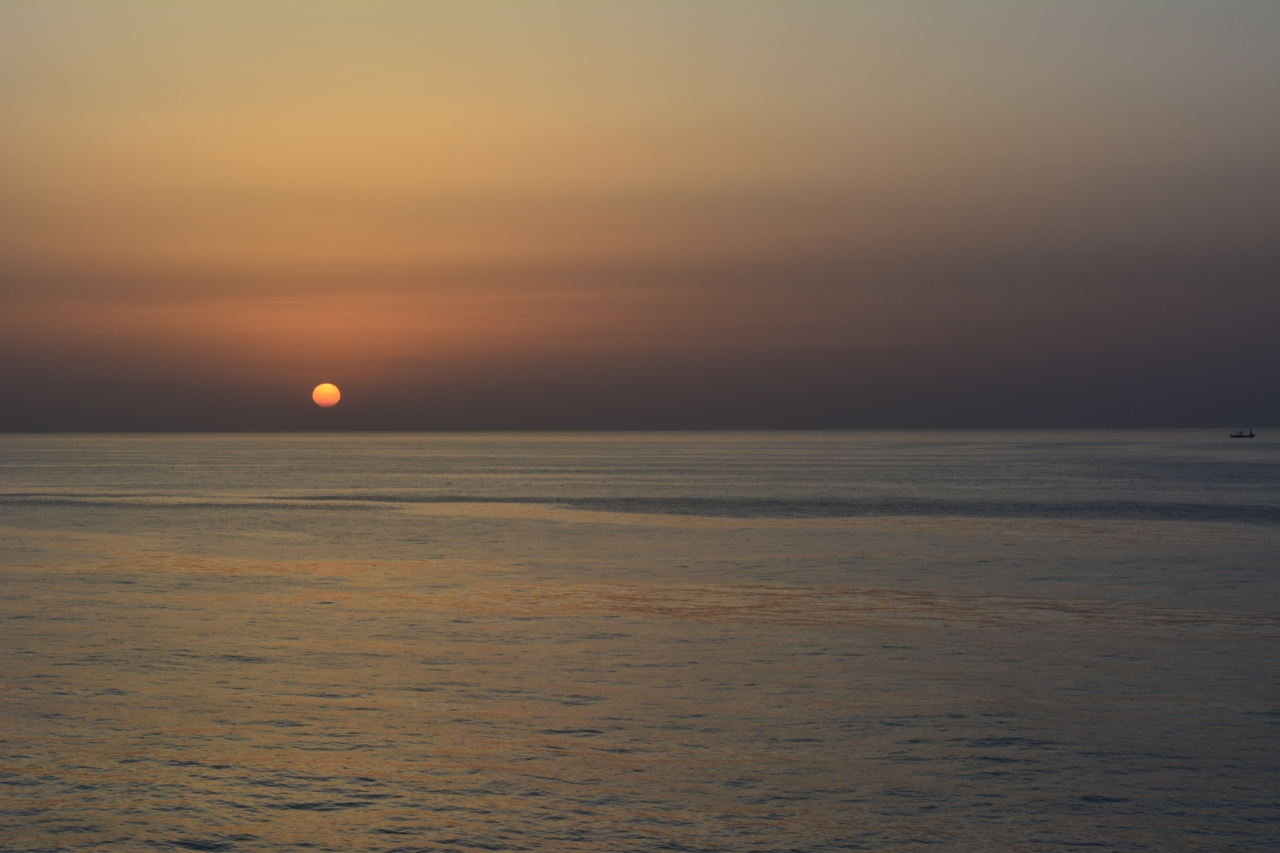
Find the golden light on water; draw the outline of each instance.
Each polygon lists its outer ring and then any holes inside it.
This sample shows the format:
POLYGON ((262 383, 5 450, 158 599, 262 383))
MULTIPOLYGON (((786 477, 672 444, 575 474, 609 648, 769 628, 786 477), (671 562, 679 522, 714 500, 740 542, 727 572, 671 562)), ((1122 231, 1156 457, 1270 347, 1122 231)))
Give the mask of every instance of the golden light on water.
POLYGON ((334 385, 330 383, 322 383, 313 390, 312 397, 313 401, 319 406, 326 408, 332 407, 338 403, 341 397, 339 389, 334 385))

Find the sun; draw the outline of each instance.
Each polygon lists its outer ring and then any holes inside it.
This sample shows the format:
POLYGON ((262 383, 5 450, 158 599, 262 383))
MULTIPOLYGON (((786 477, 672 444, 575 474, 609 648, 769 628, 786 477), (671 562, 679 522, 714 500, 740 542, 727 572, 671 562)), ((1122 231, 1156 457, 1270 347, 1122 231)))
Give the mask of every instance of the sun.
POLYGON ((332 407, 338 403, 341 397, 339 389, 334 385, 330 383, 322 383, 313 390, 312 397, 313 401, 319 406, 326 408, 332 407))

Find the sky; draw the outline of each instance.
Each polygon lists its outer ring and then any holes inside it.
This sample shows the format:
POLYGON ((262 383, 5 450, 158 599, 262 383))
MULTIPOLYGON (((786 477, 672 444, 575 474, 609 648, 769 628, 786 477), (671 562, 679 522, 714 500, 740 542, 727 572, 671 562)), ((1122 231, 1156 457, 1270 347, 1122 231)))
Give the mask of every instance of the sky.
POLYGON ((1280 2, 699 2, 469 2, 0 2, 0 431, 113 431, 1280 426, 1280 2), (342 403, 323 410, 309 396, 321 381, 341 387, 342 403))

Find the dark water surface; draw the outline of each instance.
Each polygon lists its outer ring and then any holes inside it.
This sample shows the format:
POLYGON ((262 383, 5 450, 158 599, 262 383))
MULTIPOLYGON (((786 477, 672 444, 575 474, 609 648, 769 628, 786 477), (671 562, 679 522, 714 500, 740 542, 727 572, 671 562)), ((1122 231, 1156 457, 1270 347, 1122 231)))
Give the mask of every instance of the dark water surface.
POLYGON ((0 850, 584 851, 1077 850, 1211 851, 1280 850, 1280 442, 1231 441, 1221 432, 0 437, 0 850))

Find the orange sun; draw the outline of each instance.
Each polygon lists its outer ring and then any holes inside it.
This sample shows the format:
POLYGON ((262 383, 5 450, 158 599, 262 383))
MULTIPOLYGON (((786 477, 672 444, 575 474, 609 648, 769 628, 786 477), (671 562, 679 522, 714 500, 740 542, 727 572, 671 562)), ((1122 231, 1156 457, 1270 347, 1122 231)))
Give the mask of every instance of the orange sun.
POLYGON ((334 406, 339 402, 341 396, 339 390, 335 385, 328 383, 322 383, 313 390, 312 397, 313 401, 319 406, 327 408, 334 406))

